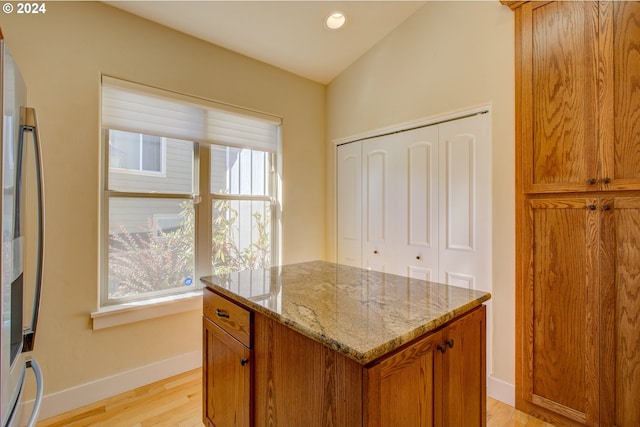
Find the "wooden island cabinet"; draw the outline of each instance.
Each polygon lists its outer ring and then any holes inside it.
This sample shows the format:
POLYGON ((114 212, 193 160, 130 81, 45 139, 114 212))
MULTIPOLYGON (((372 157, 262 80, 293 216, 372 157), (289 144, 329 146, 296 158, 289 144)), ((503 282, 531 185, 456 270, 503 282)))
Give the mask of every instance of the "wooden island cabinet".
POLYGON ((219 427, 242 426, 346 426, 486 426, 485 356, 485 301, 491 296, 487 293, 316 261, 264 270, 256 270, 224 276, 212 276, 201 279, 208 285, 204 291, 204 415, 205 425, 219 427))

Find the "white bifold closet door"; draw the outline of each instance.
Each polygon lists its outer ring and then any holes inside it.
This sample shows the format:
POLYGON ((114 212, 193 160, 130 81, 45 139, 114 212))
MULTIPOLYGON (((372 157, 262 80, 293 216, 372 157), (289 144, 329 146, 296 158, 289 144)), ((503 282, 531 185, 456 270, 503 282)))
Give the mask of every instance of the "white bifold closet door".
POLYGON ((337 215, 337 231, 338 241, 337 260, 339 264, 362 267, 362 151, 362 141, 352 143, 339 146, 337 150, 337 189, 336 193, 337 215))
POLYGON ((471 117, 341 145, 337 150, 337 196, 338 262, 379 271, 470 288, 491 291, 491 150, 489 128, 490 114, 478 114, 471 117))
POLYGON ((491 220, 491 154, 489 113, 439 124, 440 157, 439 162, 439 226, 440 234, 439 249, 440 283, 487 291, 491 291, 491 257, 492 249, 491 220))
POLYGON ((362 267, 373 270, 428 280, 438 280, 438 189, 437 185, 438 129, 434 126, 365 140, 362 144, 363 191, 362 204, 362 267))

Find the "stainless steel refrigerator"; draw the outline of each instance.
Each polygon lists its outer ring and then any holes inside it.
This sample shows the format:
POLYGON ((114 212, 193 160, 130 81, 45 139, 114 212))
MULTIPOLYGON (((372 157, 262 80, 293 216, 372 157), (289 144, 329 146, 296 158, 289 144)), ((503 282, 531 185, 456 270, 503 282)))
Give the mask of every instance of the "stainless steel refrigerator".
POLYGON ((26 87, 14 60, 5 45, 4 38, 0 29, 0 84, 2 121, 0 127, 2 136, 1 165, 2 196, 0 200, 2 216, 2 239, 0 272, 1 280, 0 378, 1 427, 19 426, 23 415, 21 401, 28 368, 32 368, 36 378, 36 397, 27 426, 35 425, 43 393, 43 383, 40 368, 31 354, 33 350, 40 303, 44 247, 43 182, 41 154, 35 110, 26 106, 26 87), (25 271, 25 247, 29 249, 28 260, 34 259, 33 272, 25 271), (27 217, 26 207, 30 207, 33 198, 36 211, 27 217), (34 226, 24 227, 28 217, 34 226), (29 192, 36 192, 32 198, 29 192), (26 278, 34 278, 27 282, 26 278))

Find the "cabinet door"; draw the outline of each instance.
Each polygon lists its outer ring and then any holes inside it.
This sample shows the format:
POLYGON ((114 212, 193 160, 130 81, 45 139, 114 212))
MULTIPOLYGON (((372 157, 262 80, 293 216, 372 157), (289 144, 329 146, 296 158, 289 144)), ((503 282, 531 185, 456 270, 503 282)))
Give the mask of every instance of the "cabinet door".
POLYGON ((524 261, 518 294, 520 312, 516 347, 519 375, 517 405, 530 413, 541 414, 561 424, 598 424, 599 389, 599 320, 598 316, 599 266, 599 208, 597 199, 570 198, 564 199, 538 199, 525 201, 525 217, 523 245, 530 252, 522 254, 524 261))
POLYGON ((204 378, 204 406, 205 423, 209 422, 216 427, 250 427, 251 401, 250 381, 251 377, 250 350, 207 319, 203 319, 204 340, 203 344, 204 356, 203 374, 204 378))
POLYGON ((364 425, 368 427, 390 427, 397 426, 436 427, 443 426, 441 408, 442 377, 436 370, 436 359, 442 355, 436 348, 443 345, 442 332, 437 332, 408 347, 365 371, 365 414, 364 425))
POLYGON ((603 279, 601 303, 603 329, 601 334, 602 344, 603 379, 602 398, 602 425, 607 426, 628 427, 640 425, 640 317, 640 197, 616 197, 615 199, 603 201, 602 206, 610 207, 602 213, 603 255, 603 279))
POLYGON ((600 126, 600 138, 603 157, 603 167, 602 176, 605 181, 604 189, 622 190, 640 189, 640 118, 638 114, 640 110, 640 46, 640 2, 634 1, 600 2, 600 48, 602 75, 600 91, 602 100, 600 126))
POLYGON ((597 127, 597 43, 598 3, 593 1, 561 2, 532 2, 523 4, 521 14, 520 62, 517 66, 521 77, 521 100, 522 177, 524 192, 531 193, 598 190, 597 127))
POLYGON ((443 379, 442 400, 443 409, 442 413, 443 421, 441 425, 447 426, 481 427, 486 425, 486 382, 485 357, 486 353, 485 324, 486 311, 484 306, 458 320, 445 329, 443 333, 444 345, 446 349, 436 366, 436 371, 442 372, 443 379))

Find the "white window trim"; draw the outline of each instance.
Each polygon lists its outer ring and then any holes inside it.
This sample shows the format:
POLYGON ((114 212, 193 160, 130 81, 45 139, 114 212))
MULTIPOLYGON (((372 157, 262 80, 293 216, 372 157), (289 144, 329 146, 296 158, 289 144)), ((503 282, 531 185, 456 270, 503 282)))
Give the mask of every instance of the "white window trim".
POLYGON ((202 290, 186 293, 159 298, 138 301, 102 307, 98 311, 91 313, 92 323, 93 330, 97 330, 165 316, 189 311, 202 309, 202 290))

